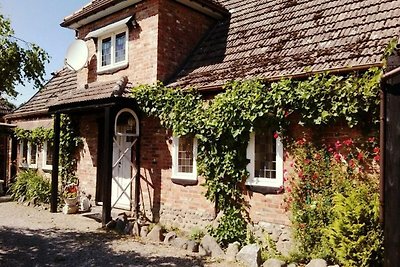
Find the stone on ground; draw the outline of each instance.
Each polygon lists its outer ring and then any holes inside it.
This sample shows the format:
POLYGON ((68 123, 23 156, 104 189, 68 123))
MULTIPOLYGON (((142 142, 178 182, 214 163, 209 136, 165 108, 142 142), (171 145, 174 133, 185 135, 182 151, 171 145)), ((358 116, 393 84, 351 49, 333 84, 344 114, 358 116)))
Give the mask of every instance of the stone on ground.
POLYGON ((159 242, 163 241, 162 228, 161 226, 157 224, 152 229, 148 234, 147 237, 148 240, 155 242, 159 242))
POLYGON ((225 253, 224 252, 215 239, 209 235, 205 235, 202 239, 200 245, 203 248, 206 253, 206 255, 210 255, 215 258, 221 258, 225 257, 225 253))
POLYGON ((195 241, 191 240, 189 240, 187 244, 187 250, 191 252, 198 252, 199 250, 199 243, 195 241))
POLYGON ((178 237, 174 239, 173 238, 172 245, 178 248, 185 249, 185 251, 188 247, 188 240, 184 238, 178 237))
POLYGON ((306 266, 307 267, 327 267, 327 262, 325 260, 321 259, 314 259, 310 261, 306 266))
POLYGON ((242 263, 247 267, 257 267, 261 265, 261 251, 257 244, 251 244, 250 245, 244 246, 239 252, 236 257, 236 260, 242 263))
POLYGON ((171 244, 172 240, 176 238, 177 238, 177 234, 173 231, 172 232, 168 232, 165 236, 164 239, 164 243, 167 244, 171 244))
POLYGON ((286 267, 286 263, 280 260, 276 259, 268 259, 268 260, 264 262, 263 267, 286 267))
POLYGON ((140 235, 142 238, 146 238, 149 232, 149 229, 147 225, 143 225, 140 229, 140 235))
POLYGON ((239 242, 229 243, 226 253, 226 260, 231 262, 235 262, 236 260, 236 255, 238 254, 240 245, 239 242))

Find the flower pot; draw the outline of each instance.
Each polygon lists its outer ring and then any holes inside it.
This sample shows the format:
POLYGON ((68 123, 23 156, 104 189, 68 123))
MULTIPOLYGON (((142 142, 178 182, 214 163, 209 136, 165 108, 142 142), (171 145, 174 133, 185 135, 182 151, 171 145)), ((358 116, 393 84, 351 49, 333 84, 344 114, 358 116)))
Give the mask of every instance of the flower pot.
POLYGON ((64 198, 64 200, 65 204, 71 207, 72 206, 76 206, 78 202, 78 197, 74 197, 76 198, 64 198))

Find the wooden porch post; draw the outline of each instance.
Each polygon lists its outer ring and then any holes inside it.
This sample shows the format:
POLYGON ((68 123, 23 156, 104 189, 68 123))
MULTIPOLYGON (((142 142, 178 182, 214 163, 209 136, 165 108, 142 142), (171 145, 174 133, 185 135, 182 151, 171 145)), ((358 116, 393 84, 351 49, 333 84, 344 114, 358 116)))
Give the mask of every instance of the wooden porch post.
POLYGON ((111 107, 106 107, 105 110, 104 133, 103 138, 104 136, 103 145, 104 143, 103 154, 103 175, 102 173, 103 185, 102 191, 103 197, 102 221, 102 225, 105 226, 111 219, 111 196, 112 174, 112 153, 113 143, 112 139, 113 133, 112 134, 113 129, 112 118, 111 107))
POLYGON ((53 145, 54 151, 53 149, 52 168, 51 190, 51 212, 53 213, 57 212, 57 208, 58 188, 58 176, 59 160, 59 156, 60 134, 60 115, 61 114, 57 113, 54 116, 54 130, 53 145))

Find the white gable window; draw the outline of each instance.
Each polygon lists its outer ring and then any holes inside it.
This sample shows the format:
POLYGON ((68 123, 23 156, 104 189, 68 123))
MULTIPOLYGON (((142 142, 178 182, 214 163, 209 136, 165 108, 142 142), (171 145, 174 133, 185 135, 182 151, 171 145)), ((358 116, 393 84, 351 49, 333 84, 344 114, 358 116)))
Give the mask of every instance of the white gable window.
POLYGON ((172 179, 180 180, 185 180, 195 182, 197 182, 197 170, 196 166, 197 148, 197 141, 194 137, 184 136, 182 137, 174 137, 173 140, 172 163, 172 179))
POLYGON ((54 151, 53 146, 50 141, 46 141, 43 146, 43 157, 42 168, 46 170, 52 170, 53 152, 54 151))
POLYGON ((120 67, 126 66, 128 62, 128 48, 127 50, 128 42, 128 32, 129 31, 125 30, 121 32, 115 32, 103 37, 98 39, 98 68, 99 72, 109 70, 120 67))
POLYGON ((127 25, 132 23, 133 17, 131 16, 103 27, 91 32, 85 37, 86 39, 93 38, 97 38, 97 55, 98 73, 110 71, 124 67, 128 66, 128 33, 129 33, 127 25))
POLYGON ((273 130, 267 130, 269 131, 251 133, 250 140, 247 150, 247 157, 250 161, 247 167, 247 169, 250 175, 246 182, 246 185, 258 187, 265 187, 278 188, 283 185, 283 146, 279 137, 275 136, 273 130))

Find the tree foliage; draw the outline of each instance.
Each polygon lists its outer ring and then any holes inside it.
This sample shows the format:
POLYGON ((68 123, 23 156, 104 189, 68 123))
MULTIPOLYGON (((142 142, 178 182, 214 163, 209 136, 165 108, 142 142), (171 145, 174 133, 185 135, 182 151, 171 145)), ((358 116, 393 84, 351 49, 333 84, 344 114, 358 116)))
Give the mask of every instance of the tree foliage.
POLYGON ((15 37, 10 21, 0 14, 0 82, 0 95, 2 94, 13 97, 17 97, 18 93, 15 89, 16 84, 25 84, 25 82, 33 82, 36 89, 40 87, 44 81, 45 69, 45 64, 49 62, 49 56, 45 51, 35 44, 29 43, 20 39, 15 37))

